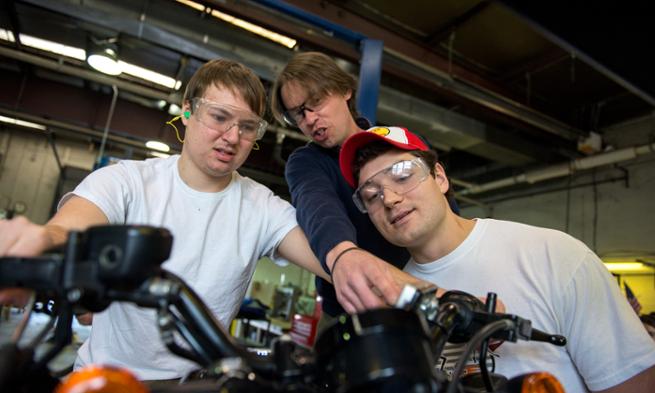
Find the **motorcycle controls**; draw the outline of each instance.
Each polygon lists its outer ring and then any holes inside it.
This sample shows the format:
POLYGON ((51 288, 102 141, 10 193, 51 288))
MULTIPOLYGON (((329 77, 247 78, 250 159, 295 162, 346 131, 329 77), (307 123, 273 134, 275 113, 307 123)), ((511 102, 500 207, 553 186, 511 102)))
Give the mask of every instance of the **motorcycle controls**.
POLYGON ((350 316, 344 315, 318 338, 315 352, 300 347, 288 339, 275 340, 272 353, 259 356, 242 348, 223 329, 197 295, 178 277, 161 269, 160 265, 169 257, 173 237, 164 229, 142 226, 104 226, 91 228, 84 232, 70 232, 63 254, 52 254, 34 258, 0 258, 0 287, 26 287, 56 299, 57 321, 53 348, 35 363, 32 354, 33 346, 18 351, 16 347, 0 349, 0 358, 5 366, 0 369, 0 390, 18 386, 29 391, 52 391, 52 377, 48 378, 46 363, 70 342, 73 308, 80 306, 89 311, 101 311, 113 301, 129 301, 158 310, 158 322, 163 339, 170 350, 205 367, 209 375, 220 379, 221 386, 229 392, 246 391, 342 392, 388 391, 437 392, 447 385, 452 392, 456 384, 447 382, 444 375, 436 371, 434 363, 446 340, 457 342, 472 340, 476 346, 490 337, 513 341, 518 339, 544 341, 557 345, 565 345, 565 337, 545 333, 532 328, 530 322, 514 315, 493 313, 493 299, 485 305, 472 295, 452 290, 437 300, 435 287, 407 289, 399 305, 402 309, 381 309, 350 316), (175 344, 174 333, 179 333, 189 346, 183 347, 175 344), (5 375, 8 370, 22 377, 16 378, 5 375))

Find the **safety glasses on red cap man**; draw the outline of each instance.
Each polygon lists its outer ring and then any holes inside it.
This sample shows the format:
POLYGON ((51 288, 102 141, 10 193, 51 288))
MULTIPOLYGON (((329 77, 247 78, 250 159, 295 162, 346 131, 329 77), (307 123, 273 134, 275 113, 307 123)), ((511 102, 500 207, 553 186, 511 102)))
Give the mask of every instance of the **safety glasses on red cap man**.
POLYGON ((390 192, 399 195, 403 195, 414 189, 430 175, 430 171, 421 158, 418 157, 412 160, 405 160, 397 162, 383 169, 366 179, 355 191, 352 196, 354 202, 358 209, 363 213, 369 212, 373 213, 379 209, 384 205, 385 198, 390 192))
POLYGON ((340 153, 339 161, 341 172, 348 183, 352 188, 357 188, 354 175, 352 171, 352 164, 358 150, 362 147, 374 141, 383 141, 403 150, 419 150, 426 151, 429 149, 427 145, 421 138, 404 128, 398 127, 374 127, 362 132, 356 133, 348 138, 343 144, 340 153))

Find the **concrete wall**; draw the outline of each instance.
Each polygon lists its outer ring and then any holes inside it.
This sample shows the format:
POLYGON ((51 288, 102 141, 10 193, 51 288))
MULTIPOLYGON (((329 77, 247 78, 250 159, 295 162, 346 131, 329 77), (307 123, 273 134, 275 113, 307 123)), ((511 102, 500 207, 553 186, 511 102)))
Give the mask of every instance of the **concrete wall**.
MULTIPOLYGON (((477 207, 464 208, 461 213, 467 217, 489 217, 514 221, 561 230, 581 240, 602 257, 615 256, 640 256, 655 262, 655 152, 618 164, 622 169, 607 167, 576 174, 572 177, 545 185, 534 184, 535 195, 508 199, 490 204, 488 210, 477 207), (624 180, 610 180, 624 177, 624 180)), ((617 148, 646 144, 655 136, 655 117, 650 117, 616 127, 605 131, 606 142, 617 148)), ((644 308, 642 312, 655 311, 655 274, 638 276, 624 275, 620 278, 629 283, 644 308)))
MULTIPOLYGON (((15 207, 16 203, 23 204, 26 208, 24 215, 33 221, 39 223, 45 223, 49 217, 59 177, 59 170, 52 147, 48 142, 46 135, 38 132, 20 131, 2 126, 0 134, 0 212, 4 217, 4 212, 15 207)), ((63 166, 71 166, 88 170, 92 168, 96 153, 90 144, 79 143, 68 141, 56 141, 56 147, 63 166)))
MULTIPOLYGON (((51 145, 43 133, 23 130, 15 130, 1 124, 0 129, 0 217, 3 217, 6 211, 13 208, 17 202, 25 204, 26 209, 24 215, 32 221, 42 224, 49 219, 55 196, 57 183, 59 179, 59 171, 51 145)), ((260 293, 255 294, 266 303, 271 303, 273 291, 276 285, 292 283, 308 295, 315 291, 314 275, 294 265, 278 266, 266 257, 259 262, 252 282, 259 282, 260 293)), ((55 144, 63 166, 71 166, 91 171, 96 159, 97 151, 92 144, 58 139, 55 144)))
MULTIPOLYGON (((594 180, 601 182, 624 175, 623 172, 614 170, 576 175, 570 184, 571 189, 544 193, 536 195, 511 199, 491 204, 491 214, 478 207, 464 208, 462 212, 466 217, 483 217, 488 215, 494 218, 505 219, 562 230, 581 240, 601 255, 622 250, 644 253, 655 253, 655 154, 629 162, 623 163, 622 167, 628 171, 628 178, 623 181, 619 180, 591 185, 594 180), (567 215, 567 197, 570 202, 567 215)), ((552 188, 567 187, 567 181, 550 185, 552 188)))

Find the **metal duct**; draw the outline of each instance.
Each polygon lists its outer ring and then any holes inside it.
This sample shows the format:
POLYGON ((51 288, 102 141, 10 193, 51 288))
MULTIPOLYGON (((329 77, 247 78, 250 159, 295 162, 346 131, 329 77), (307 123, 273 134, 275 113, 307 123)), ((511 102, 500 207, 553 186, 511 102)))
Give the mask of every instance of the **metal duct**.
POLYGON ((433 146, 445 151, 455 148, 464 151, 495 161, 514 166, 524 165, 533 162, 538 155, 538 147, 526 143, 514 142, 522 146, 510 148, 499 143, 494 143, 490 141, 491 128, 486 124, 434 104, 419 100, 402 92, 382 86, 380 90, 380 98, 378 106, 378 117, 381 123, 386 124, 401 125, 426 137, 433 146))
MULTIPOLYGON (((80 6, 76 1, 26 0, 26 3, 64 14, 83 21, 134 36, 188 56, 205 60, 218 57, 231 57, 253 68, 263 79, 272 80, 294 53, 281 47, 247 35, 238 34, 222 25, 198 18, 196 13, 182 12, 171 3, 162 3, 141 16, 137 3, 121 2, 95 1, 80 6)), ((504 137, 490 137, 491 133, 500 134, 499 130, 487 126, 480 122, 411 96, 394 89, 381 87, 377 117, 385 124, 403 125, 425 134, 435 146, 445 150, 454 147, 485 158, 511 165, 518 166, 534 162, 539 155, 539 146, 532 146, 524 141, 508 146, 509 136, 504 133, 504 137)), ((504 114, 519 112, 515 117, 548 131, 569 139, 580 133, 543 115, 494 96, 489 92, 479 90, 447 77, 445 81, 439 79, 439 71, 387 49, 385 57, 392 58, 408 72, 425 77, 446 88, 504 114)), ((124 86, 117 85, 123 91, 131 91, 124 86)), ((517 136, 511 135, 512 142, 518 140, 517 136)), ((105 83, 109 85, 116 82, 112 80, 105 83)))
POLYGON ((471 185, 457 193, 461 195, 473 195, 522 183, 526 183, 533 184, 537 182, 567 176, 577 171, 590 169, 633 159, 641 155, 655 153, 655 143, 639 146, 631 147, 599 154, 592 156, 573 160, 569 162, 527 172, 523 174, 502 179, 479 185, 471 185))
POLYGON ((179 99, 164 92, 135 84, 118 78, 105 75, 95 71, 88 70, 83 68, 65 64, 60 62, 24 52, 3 46, 0 46, 0 55, 19 60, 23 62, 36 65, 43 68, 63 73, 64 74, 77 77, 110 86, 115 86, 121 90, 126 91, 146 97, 171 102, 179 102, 179 99))

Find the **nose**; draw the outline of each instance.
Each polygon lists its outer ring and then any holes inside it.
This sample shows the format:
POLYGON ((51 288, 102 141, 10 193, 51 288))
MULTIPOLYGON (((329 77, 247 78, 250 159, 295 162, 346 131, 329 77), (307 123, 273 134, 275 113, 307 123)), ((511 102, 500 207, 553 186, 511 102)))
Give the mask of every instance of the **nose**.
POLYGON ((309 126, 313 126, 316 121, 317 121, 318 117, 317 113, 313 111, 306 109, 304 111, 304 117, 305 123, 309 126))
POLYGON ((222 135, 221 138, 231 144, 236 144, 239 142, 240 136, 239 127, 238 123, 235 123, 230 126, 225 131, 222 135))
POLYGON ((382 191, 382 201, 385 206, 390 208, 394 206, 396 204, 402 201, 403 197, 402 194, 399 194, 395 192, 395 191, 388 187, 384 187, 382 191))

